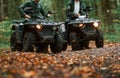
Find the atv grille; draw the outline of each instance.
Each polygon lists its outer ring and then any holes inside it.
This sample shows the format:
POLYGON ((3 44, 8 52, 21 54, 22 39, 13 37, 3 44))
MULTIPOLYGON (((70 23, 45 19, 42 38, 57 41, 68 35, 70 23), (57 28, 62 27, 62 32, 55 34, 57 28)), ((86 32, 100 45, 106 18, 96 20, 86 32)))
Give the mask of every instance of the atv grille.
POLYGON ((55 31, 54 31, 51 29, 44 29, 40 32, 38 33, 42 36, 53 36, 55 31))
POLYGON ((84 28, 85 31, 94 31, 96 29, 93 25, 89 24, 86 24, 84 28))
POLYGON ((93 25, 89 24, 86 24, 84 28, 81 30, 86 34, 95 34, 96 30, 96 29, 93 25))

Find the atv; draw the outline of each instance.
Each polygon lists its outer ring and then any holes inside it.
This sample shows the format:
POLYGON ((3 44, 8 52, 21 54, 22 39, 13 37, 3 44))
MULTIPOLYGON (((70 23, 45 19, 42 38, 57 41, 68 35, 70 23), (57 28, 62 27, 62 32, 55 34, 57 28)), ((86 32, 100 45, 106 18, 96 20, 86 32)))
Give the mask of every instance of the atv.
MULTIPOLYGON (((66 31, 66 39, 64 36, 64 40, 65 38, 71 46, 72 50, 76 50, 85 49, 89 48, 89 42, 91 41, 95 41, 96 47, 98 48, 103 47, 104 43, 102 31, 99 29, 100 25, 100 20, 98 19, 89 18, 88 16, 88 12, 92 10, 91 9, 90 7, 86 7, 86 8, 82 10, 85 12, 85 15, 80 16, 74 20, 68 19, 67 18, 66 31)), ((66 46, 65 44, 64 47, 66 46)))
POLYGON ((11 29, 13 30, 13 33, 11 35, 10 42, 10 46, 12 51, 18 50, 19 51, 23 51, 21 50, 28 52, 28 51, 32 51, 36 50, 38 52, 43 52, 48 51, 48 45, 50 45, 50 48, 53 53, 57 53, 62 51, 63 45, 62 36, 61 32, 60 27, 62 24, 63 23, 51 21, 46 19, 47 18, 41 17, 36 18, 38 19, 21 20, 23 21, 15 20, 14 22, 11 29), (22 27, 19 27, 20 26, 22 27), (22 29, 19 29, 20 28, 22 29))

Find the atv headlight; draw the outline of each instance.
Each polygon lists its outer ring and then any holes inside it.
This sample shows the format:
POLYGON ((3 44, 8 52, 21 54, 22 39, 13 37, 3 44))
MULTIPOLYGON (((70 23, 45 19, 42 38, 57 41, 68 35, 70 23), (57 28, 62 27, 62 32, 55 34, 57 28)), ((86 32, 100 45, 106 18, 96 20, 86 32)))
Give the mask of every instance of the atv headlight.
POLYGON ((99 25, 99 23, 98 22, 94 22, 93 25, 93 26, 97 28, 99 25))
POLYGON ((80 29, 81 28, 84 27, 84 24, 79 24, 80 29))
POLYGON ((42 25, 36 25, 36 28, 40 30, 42 29, 42 25))

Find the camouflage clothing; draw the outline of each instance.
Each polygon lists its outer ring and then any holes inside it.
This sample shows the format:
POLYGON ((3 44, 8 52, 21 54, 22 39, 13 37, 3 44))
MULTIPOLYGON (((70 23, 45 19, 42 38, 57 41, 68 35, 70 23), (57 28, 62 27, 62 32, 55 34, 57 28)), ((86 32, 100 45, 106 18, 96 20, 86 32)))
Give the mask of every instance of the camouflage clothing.
POLYGON ((20 4, 19 11, 22 16, 24 16, 26 14, 31 16, 31 18, 35 18, 40 15, 38 14, 41 13, 44 17, 45 15, 45 13, 41 5, 42 4, 36 3, 33 1, 35 0, 31 0, 27 2, 21 5, 20 4))

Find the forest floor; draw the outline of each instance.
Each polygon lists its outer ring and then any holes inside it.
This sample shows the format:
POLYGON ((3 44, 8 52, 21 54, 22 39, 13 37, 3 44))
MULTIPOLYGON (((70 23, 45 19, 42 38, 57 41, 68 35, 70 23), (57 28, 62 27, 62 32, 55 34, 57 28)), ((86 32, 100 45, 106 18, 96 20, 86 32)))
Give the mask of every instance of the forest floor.
POLYGON ((67 50, 57 54, 49 53, 45 53, 27 52, 16 52, 18 51, 12 52, 11 50, 7 49, 2 49, 0 52, 0 78, 120 78, 120 44, 114 43, 105 44, 103 48, 97 48, 92 44, 90 45, 91 49, 82 50, 76 51, 71 51, 71 49, 69 45, 67 50))

